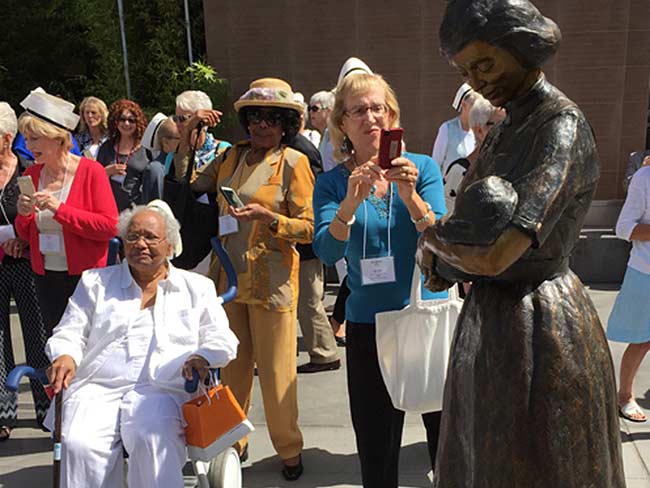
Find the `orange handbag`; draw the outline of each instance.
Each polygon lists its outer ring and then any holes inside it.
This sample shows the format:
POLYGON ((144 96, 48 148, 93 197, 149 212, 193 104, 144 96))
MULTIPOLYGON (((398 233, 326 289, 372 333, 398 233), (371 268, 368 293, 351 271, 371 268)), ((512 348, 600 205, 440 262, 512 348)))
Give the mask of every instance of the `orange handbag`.
POLYGON ((229 387, 220 384, 212 387, 203 394, 183 405, 182 410, 187 425, 185 430, 187 447, 190 458, 197 460, 209 461, 222 451, 250 433, 254 428, 239 405, 229 387))

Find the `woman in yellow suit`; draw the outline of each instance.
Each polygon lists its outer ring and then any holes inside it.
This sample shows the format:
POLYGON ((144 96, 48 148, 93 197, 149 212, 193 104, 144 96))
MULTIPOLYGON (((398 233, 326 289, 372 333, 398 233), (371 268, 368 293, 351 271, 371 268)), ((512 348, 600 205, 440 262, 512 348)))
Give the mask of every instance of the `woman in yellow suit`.
MULTIPOLYGON (((265 78, 252 82, 249 89, 234 105, 249 139, 239 143, 194 174, 192 188, 198 192, 214 192, 221 187, 229 187, 236 191, 243 204, 239 209, 230 204, 220 195, 220 236, 237 270, 238 290, 235 300, 225 306, 231 327, 240 342, 237 357, 222 372, 222 381, 230 387, 246 412, 250 406, 254 369, 257 365, 267 423, 272 443, 283 463, 282 474, 288 480, 298 479, 303 471, 301 456, 303 442, 298 423, 296 364, 296 311, 298 296, 299 257, 294 243, 311 243, 313 235, 313 218, 312 197, 314 178, 305 155, 286 146, 285 142, 295 137, 300 125, 300 106, 294 102, 291 86, 281 79, 265 78)), ((220 112, 200 110, 189 122, 189 131, 199 123, 212 124, 217 123, 220 112)), ((225 279, 215 256, 210 273, 221 294, 225 289, 225 279)), ((247 440, 243 440, 238 447, 242 458, 247 457, 247 440)))

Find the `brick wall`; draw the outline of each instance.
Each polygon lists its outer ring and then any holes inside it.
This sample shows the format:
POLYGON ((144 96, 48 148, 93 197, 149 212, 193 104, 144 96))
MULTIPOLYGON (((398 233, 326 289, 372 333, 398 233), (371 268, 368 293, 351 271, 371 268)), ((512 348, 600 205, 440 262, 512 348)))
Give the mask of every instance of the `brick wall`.
MULTIPOLYGON (((373 70, 383 74, 396 91, 402 110, 402 122, 409 150, 430 153, 437 129, 441 122, 453 116, 450 102, 460 82, 459 77, 439 54, 437 32, 443 11, 443 0, 332 0, 321 2, 310 0, 204 0, 208 60, 231 84, 231 96, 235 98, 242 94, 253 79, 265 76, 277 76, 285 79, 308 98, 315 91, 332 88, 344 59, 354 55, 366 61, 373 70)), ((548 78, 581 106, 595 129, 602 161, 602 175, 597 195, 599 199, 622 198, 621 181, 628 153, 644 148, 650 75, 650 0, 536 0, 536 4, 544 14, 554 19, 562 29, 564 41, 559 53, 545 68, 548 78)), ((244 132, 233 130, 232 139, 239 139, 244 132)))

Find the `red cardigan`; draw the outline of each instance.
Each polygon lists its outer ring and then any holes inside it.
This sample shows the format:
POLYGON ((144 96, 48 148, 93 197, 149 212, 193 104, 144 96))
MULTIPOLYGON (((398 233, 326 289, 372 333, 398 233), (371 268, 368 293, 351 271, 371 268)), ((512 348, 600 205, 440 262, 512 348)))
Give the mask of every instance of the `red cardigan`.
MULTIPOLYGON (((67 200, 63 202, 53 216, 62 226, 69 275, 79 275, 87 269, 106 266, 109 240, 116 235, 118 211, 108 178, 102 165, 89 159, 81 157, 67 200)), ((34 213, 26 217, 19 214, 15 221, 15 227, 19 236, 29 241, 31 252, 31 262, 33 271, 41 276, 45 274, 43 255, 39 251, 39 237, 34 213)), ((35 187, 38 188, 42 165, 34 164, 26 169, 24 174, 32 177, 35 187)))

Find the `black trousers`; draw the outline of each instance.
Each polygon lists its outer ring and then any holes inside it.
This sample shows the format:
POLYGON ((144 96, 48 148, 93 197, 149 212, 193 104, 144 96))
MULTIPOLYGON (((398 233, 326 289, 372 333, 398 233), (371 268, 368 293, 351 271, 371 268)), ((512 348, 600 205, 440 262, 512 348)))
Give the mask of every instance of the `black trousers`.
POLYGON ((52 330, 59 322, 64 312, 70 297, 73 293, 80 278, 80 275, 70 275, 66 272, 52 271, 45 270, 45 275, 34 274, 34 278, 36 287, 36 293, 39 303, 48 338, 52 335, 52 330))
POLYGON ((337 323, 341 324, 345 322, 346 306, 347 299, 350 294, 350 290, 347 284, 347 275, 342 281, 340 285, 336 300, 334 306, 332 316, 337 323))
MULTIPOLYGON (((29 260, 14 260, 9 264, 0 264, 0 349, 1 353, 0 368, 0 425, 9 426, 14 426, 17 418, 17 395, 4 387, 8 373, 15 367, 10 328, 10 298, 14 297, 21 325, 27 364, 36 368, 44 368, 50 363, 44 352, 47 337, 38 303, 35 294, 33 274, 29 260)), ((30 380, 37 421, 41 422, 44 418, 50 403, 42 385, 38 380, 30 380)))
MULTIPOLYGON (((404 419, 404 412, 394 408, 382 377, 377 356, 374 324, 362 324, 347 321, 346 334, 347 379, 352 421, 356 437, 358 453, 361 465, 363 486, 367 488, 398 488, 398 465, 404 419)), ((432 468, 434 470, 438 440, 441 412, 432 412, 421 415, 427 434, 428 451, 432 468)))

